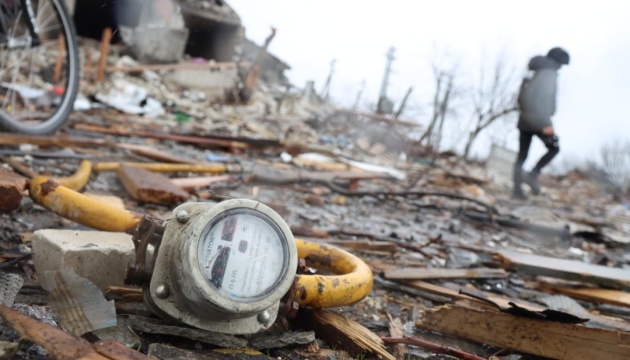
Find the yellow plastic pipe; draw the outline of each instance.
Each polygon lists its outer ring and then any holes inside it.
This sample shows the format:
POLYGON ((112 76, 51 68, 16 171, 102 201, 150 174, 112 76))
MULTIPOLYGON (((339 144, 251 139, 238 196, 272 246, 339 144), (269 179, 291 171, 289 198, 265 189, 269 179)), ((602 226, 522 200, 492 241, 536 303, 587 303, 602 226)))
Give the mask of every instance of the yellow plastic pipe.
POLYGON ((92 166, 91 162, 87 160, 83 160, 81 163, 79 168, 76 173, 69 177, 55 178, 54 180, 61 185, 68 188, 76 191, 80 191, 87 183, 91 174, 92 166))
POLYGON ((326 308, 343 306, 353 304, 363 299, 371 292, 373 284, 373 274, 368 265, 359 258, 348 252, 332 246, 305 241, 301 239, 296 239, 298 257, 305 259, 308 266, 334 273, 336 275, 298 275, 295 299, 300 305, 316 308, 326 308))
POLYGON ((215 163, 197 164, 184 164, 162 163, 149 163, 127 162, 123 163, 115 162, 102 162, 100 163, 95 163, 92 167, 94 171, 115 171, 123 164, 130 167, 139 167, 150 171, 159 172, 184 172, 207 173, 214 173, 237 172, 241 171, 240 165, 232 164, 215 163))
POLYGON ((29 189, 30 197, 37 203, 57 214, 78 223, 100 230, 114 232, 125 232, 133 235, 142 216, 116 207, 101 201, 93 199, 57 183, 55 180, 41 176, 31 179, 29 189))

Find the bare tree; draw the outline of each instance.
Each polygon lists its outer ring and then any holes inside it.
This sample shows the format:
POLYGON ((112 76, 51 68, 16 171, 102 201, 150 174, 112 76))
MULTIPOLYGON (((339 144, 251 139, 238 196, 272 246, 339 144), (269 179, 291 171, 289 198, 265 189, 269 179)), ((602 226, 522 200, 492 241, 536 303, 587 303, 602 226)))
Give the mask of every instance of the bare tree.
POLYGON ((468 139, 464 151, 464 157, 469 158, 473 143, 482 132, 498 120, 506 118, 517 111, 517 99, 518 84, 514 76, 514 71, 508 68, 504 56, 498 56, 488 80, 486 77, 483 64, 481 70, 479 83, 471 93, 471 100, 473 108, 473 116, 474 126, 468 135, 468 139))
POLYGON ((433 73, 436 85, 432 107, 432 115, 430 123, 426 130, 422 135, 418 143, 422 144, 425 140, 427 145, 436 149, 440 147, 444 122, 447 114, 451 109, 455 91, 454 87, 455 67, 449 70, 445 70, 439 67, 438 62, 432 64, 433 73))
POLYGON ((630 186, 630 142, 613 141, 607 144, 602 147, 600 154, 603 169, 608 179, 615 188, 616 192, 623 194, 629 190, 630 186))

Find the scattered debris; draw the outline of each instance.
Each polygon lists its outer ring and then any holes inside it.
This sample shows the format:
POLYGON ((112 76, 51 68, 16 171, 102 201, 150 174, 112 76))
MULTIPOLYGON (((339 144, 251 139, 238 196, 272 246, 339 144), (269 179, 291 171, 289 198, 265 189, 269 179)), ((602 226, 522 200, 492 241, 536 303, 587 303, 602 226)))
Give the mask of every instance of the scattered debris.
MULTIPOLYGON (((154 357, 174 359, 247 359, 298 358, 323 360, 371 357, 403 359, 435 353, 467 359, 525 357, 529 354, 561 359, 628 358, 627 334, 630 330, 629 257, 630 207, 623 198, 613 198, 580 171, 557 177, 540 175, 545 197, 531 197, 527 204, 509 200, 514 152, 494 145, 487 163, 467 162, 449 152, 441 153, 419 145, 408 135, 422 133, 418 122, 354 109, 338 109, 317 93, 311 80, 302 89, 290 84, 284 72, 291 67, 269 51, 276 28, 261 46, 245 38, 238 15, 223 0, 140 3, 137 12, 125 12, 120 24, 86 24, 84 16, 74 16, 80 34, 93 33, 80 41, 82 83, 75 110, 59 133, 50 136, 0 135, 0 302, 49 324, 49 328, 0 308, 10 320, 0 324, 0 356, 30 357, 73 358, 79 357, 129 359, 154 357), (285 220, 300 246, 298 273, 291 291, 283 299, 277 321, 265 332, 249 336, 230 336, 183 326, 186 322, 157 320, 142 288, 123 287, 129 264, 155 252, 157 236, 138 257, 132 238, 143 216, 169 222, 174 206, 194 202, 216 203, 235 198, 253 199, 271 207, 285 220), (332 310, 313 310, 340 302, 346 306, 332 310), (20 336, 43 346, 20 342, 20 336)), ((54 93, 21 87, 15 91, 36 108, 56 100, 54 93)), ((102 11, 98 5, 80 2, 76 11, 102 11)), ((146 270, 152 263, 141 261, 146 270)))
POLYGON ((97 360, 116 359, 127 359, 131 360, 150 359, 146 355, 130 349, 119 343, 113 342, 100 342, 95 344, 91 344, 83 338, 75 337, 54 326, 40 322, 3 305, 0 305, 0 317, 23 338, 33 342, 43 347, 47 354, 52 358, 58 360, 67 360, 84 358, 88 358, 97 360))

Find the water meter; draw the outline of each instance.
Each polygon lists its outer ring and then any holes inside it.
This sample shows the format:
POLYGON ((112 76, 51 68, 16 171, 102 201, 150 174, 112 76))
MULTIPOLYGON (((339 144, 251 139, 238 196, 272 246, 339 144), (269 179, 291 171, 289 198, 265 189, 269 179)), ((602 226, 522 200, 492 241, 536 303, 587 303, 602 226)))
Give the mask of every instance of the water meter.
POLYGON ((230 334, 249 334, 268 328, 276 319, 281 299, 291 287, 295 278, 298 262, 296 244, 288 225, 276 212, 259 202, 245 199, 232 199, 217 204, 199 203, 186 203, 173 210, 173 218, 161 224, 144 219, 138 228, 138 235, 134 236, 137 253, 136 261, 128 269, 127 282, 144 285, 144 300, 157 314, 198 328, 230 334))

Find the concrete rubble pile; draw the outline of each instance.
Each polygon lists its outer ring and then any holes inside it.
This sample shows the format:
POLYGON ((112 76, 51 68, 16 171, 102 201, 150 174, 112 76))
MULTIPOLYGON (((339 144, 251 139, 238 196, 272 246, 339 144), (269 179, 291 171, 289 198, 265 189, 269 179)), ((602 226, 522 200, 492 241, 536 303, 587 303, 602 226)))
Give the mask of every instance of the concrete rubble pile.
MULTIPOLYGON (((194 30, 207 34, 222 26, 230 39, 243 36, 239 16, 223 1, 182 1, 168 24, 145 23, 188 38, 177 59, 166 59, 158 52, 148 52, 132 39, 144 36, 139 26, 129 26, 104 55, 98 40, 81 38, 82 77, 80 104, 57 135, 43 137, 0 133, 0 358, 33 359, 73 359, 79 354, 100 359, 221 359, 350 359, 354 358, 419 359, 622 359, 630 357, 630 284, 628 246, 630 226, 629 205, 610 195, 606 188, 578 171, 559 176, 542 175, 543 195, 524 202, 510 199, 509 159, 496 151, 485 164, 465 162, 456 155, 418 147, 407 135, 419 129, 418 124, 332 106, 321 99, 309 84, 302 89, 290 84, 283 73, 289 66, 268 52, 251 86, 251 71, 262 46, 237 40, 230 50, 201 46, 194 30), (325 249, 342 249, 370 267, 374 286, 367 297, 351 305, 324 309, 300 304, 299 294, 308 294, 294 284, 280 303, 277 320, 266 330, 251 334, 237 334, 190 325, 202 320, 170 321, 147 304, 140 274, 129 283, 129 264, 138 264, 140 217, 155 224, 186 223, 191 213, 172 210, 195 203, 217 206, 233 199, 256 200, 280 215, 299 244, 303 240, 325 249), (106 56, 103 81, 98 80, 96 67, 101 56, 106 56)), ((339 260, 300 254, 296 279, 328 276, 339 260)), ((154 291, 158 298, 170 298, 169 287, 154 291)), ((158 241, 147 248, 156 258, 158 241)))

